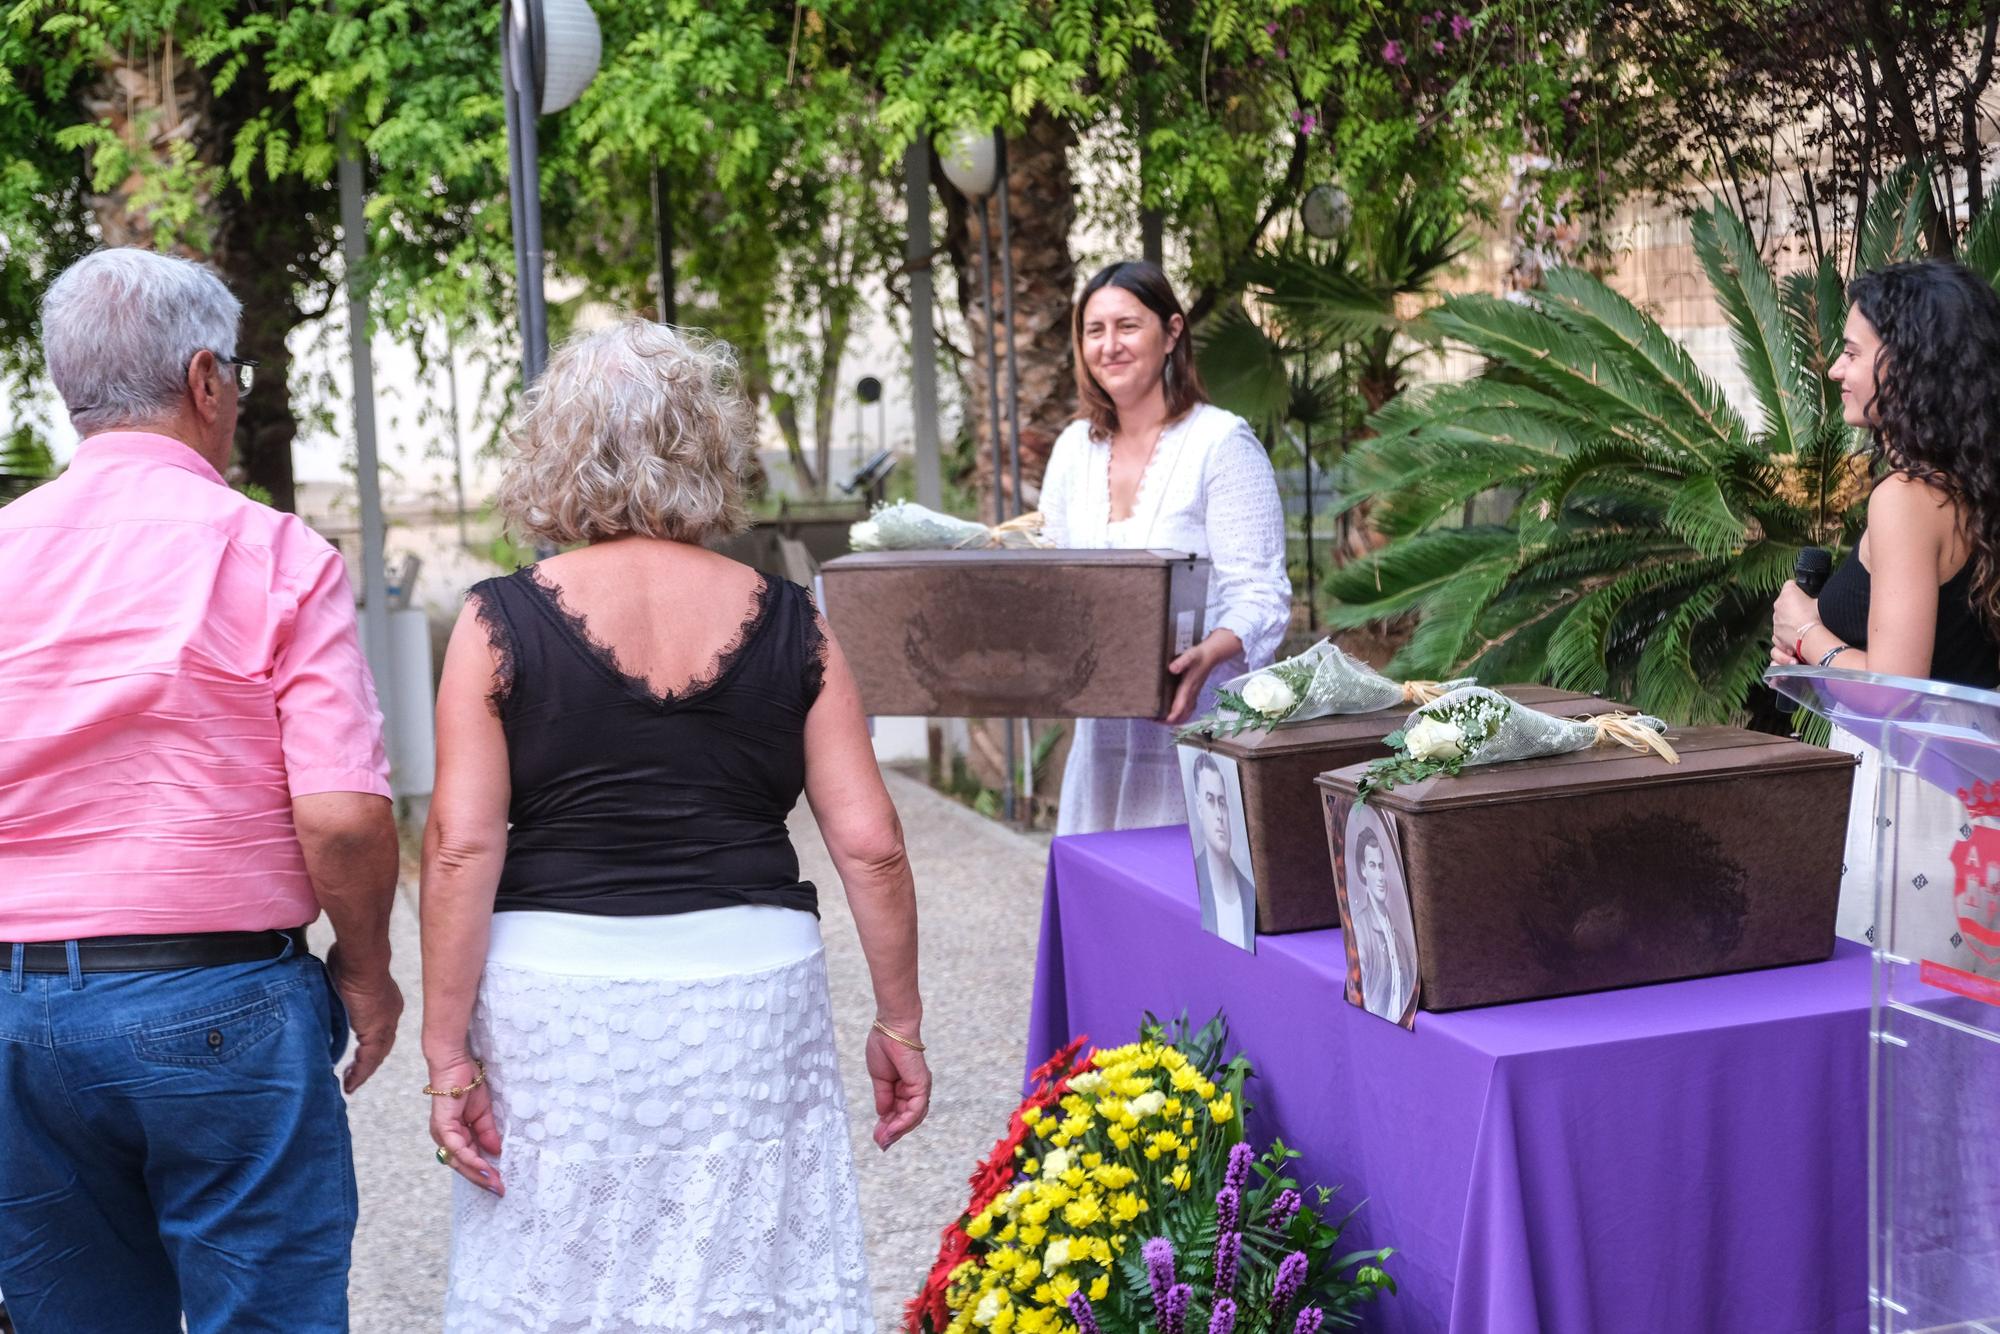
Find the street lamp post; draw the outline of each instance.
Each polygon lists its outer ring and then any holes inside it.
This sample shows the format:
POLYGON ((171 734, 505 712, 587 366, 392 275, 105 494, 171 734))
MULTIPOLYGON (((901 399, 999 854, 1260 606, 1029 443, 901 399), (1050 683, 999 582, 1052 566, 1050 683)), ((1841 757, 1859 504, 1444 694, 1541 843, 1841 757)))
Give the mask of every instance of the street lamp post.
MULTIPOLYGON (((1308 234, 1319 240, 1336 240, 1345 230, 1351 217, 1351 205, 1341 186, 1326 181, 1308 192, 1301 205, 1301 220, 1308 234)), ((1317 560, 1315 552, 1315 507, 1311 429, 1309 421, 1302 432, 1302 451, 1305 478, 1304 527, 1309 632, 1316 629, 1317 593, 1317 560)), ((1339 352, 1339 405, 1343 453, 1347 435, 1349 349, 1344 339, 1339 352)))
POLYGON ((586 0, 505 0, 501 26, 503 86, 510 159, 510 194, 517 275, 518 304, 522 330, 524 383, 533 384, 547 364, 548 342, 541 215, 537 118, 573 105, 596 74, 602 53, 601 32, 586 0))
MULTIPOLYGON (((987 315, 985 340, 995 524, 1008 519, 1006 458, 1002 443, 1004 428, 997 367, 1001 341, 997 331, 992 286, 992 229, 986 213, 987 200, 999 187, 1002 228, 1007 227, 1007 195, 1003 162, 1004 144, 998 131, 988 132, 960 129, 939 159, 943 172, 957 189, 974 201, 979 225, 981 302, 987 315)), ((1005 727, 1003 815, 1010 822, 1016 818, 1017 750, 1015 722, 1009 719, 1005 727)), ((1000 259, 1003 275, 1009 388, 1018 400, 1018 377, 1013 358, 1011 258, 1004 232, 1000 259)), ((1015 501, 1019 501, 1018 434, 1013 437, 1015 501)), ((1017 420, 1017 408, 1009 420, 1017 420)))

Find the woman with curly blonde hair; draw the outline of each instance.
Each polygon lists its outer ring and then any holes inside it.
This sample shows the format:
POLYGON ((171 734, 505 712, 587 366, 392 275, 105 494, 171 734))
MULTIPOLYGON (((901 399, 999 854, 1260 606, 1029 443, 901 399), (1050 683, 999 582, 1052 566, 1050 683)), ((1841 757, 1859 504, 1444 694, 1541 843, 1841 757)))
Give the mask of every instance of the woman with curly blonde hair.
POLYGON ((699 545, 742 526, 741 481, 753 436, 728 349, 661 325, 634 321, 573 340, 528 394, 500 503, 516 532, 572 550, 475 587, 448 647, 438 701, 438 775, 423 854, 424 1047, 439 1161, 457 1172, 446 1328, 469 1330, 815 1331, 872 1329, 852 1160, 833 1038, 814 884, 803 880, 785 821, 802 792, 811 804, 850 901, 874 983, 878 1015, 865 1049, 883 1149, 920 1123, 928 1106, 911 871, 848 668, 803 588, 763 576, 699 545))

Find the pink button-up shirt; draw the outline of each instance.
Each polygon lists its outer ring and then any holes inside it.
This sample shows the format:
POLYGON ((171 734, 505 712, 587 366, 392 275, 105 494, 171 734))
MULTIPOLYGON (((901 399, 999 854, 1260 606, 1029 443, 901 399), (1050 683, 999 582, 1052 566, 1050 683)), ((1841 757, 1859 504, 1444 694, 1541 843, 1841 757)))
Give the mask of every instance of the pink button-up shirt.
POLYGON ((319 916, 291 815, 291 797, 325 792, 389 793, 380 714, 357 634, 354 605, 341 556, 301 521, 238 495, 197 453, 174 439, 146 433, 107 433, 85 440, 64 475, 0 509, 0 941, 294 927, 319 916))

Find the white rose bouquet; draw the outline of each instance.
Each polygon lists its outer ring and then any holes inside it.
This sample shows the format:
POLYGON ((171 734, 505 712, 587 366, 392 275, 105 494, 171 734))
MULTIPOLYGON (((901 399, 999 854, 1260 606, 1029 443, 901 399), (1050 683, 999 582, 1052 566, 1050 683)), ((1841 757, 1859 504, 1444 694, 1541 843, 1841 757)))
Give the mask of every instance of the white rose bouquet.
POLYGON ((1405 727, 1384 739, 1395 753, 1370 765, 1359 786, 1360 799, 1438 774, 1457 776, 1464 767, 1562 754, 1614 742, 1633 750, 1653 752, 1672 765, 1679 758, 1663 736, 1667 724, 1655 717, 1621 713, 1569 720, 1526 706, 1484 687, 1464 685, 1414 710, 1405 727))
POLYGON ((1397 683, 1323 639, 1298 655, 1228 681, 1219 688, 1215 713, 1182 729, 1181 738, 1196 734, 1224 737, 1255 729, 1334 715, 1371 712, 1403 704, 1422 703, 1470 681, 1397 683))
POLYGON ((850 527, 850 546, 855 552, 1049 546, 1041 537, 1042 520, 1039 513, 1025 514, 995 527, 936 511, 907 500, 878 506, 869 518, 850 527))

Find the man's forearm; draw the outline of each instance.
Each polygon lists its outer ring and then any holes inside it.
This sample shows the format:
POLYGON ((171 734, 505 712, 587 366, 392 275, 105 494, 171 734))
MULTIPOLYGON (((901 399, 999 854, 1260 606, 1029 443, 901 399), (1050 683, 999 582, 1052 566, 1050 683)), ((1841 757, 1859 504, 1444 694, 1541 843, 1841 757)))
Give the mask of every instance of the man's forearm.
POLYGON ((390 956, 389 924, 399 872, 399 850, 393 818, 387 813, 386 806, 380 820, 365 827, 324 834, 300 832, 307 871, 318 901, 333 926, 346 968, 362 974, 388 970, 390 956))

